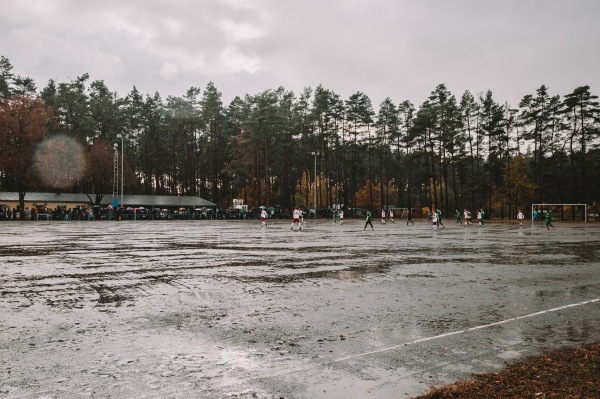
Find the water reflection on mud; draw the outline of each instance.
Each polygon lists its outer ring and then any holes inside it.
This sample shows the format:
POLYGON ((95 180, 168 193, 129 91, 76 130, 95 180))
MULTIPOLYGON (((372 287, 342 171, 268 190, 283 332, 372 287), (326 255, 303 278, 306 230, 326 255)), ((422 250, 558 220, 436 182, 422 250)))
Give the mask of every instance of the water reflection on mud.
POLYGON ((600 303, 543 312, 600 297, 599 228, 561 225, 555 231, 489 223, 482 228, 450 226, 436 233, 424 222, 408 228, 401 223, 375 227, 375 231, 363 231, 361 222, 349 220, 343 227, 327 221, 310 221, 302 231, 290 232, 288 222, 273 222, 265 230, 253 222, 2 223, 0 257, 0 372, 10 377, 0 385, 0 393, 9 397, 51 395, 56 396, 171 397, 324 397, 367 396, 399 398, 480 371, 498 369, 505 360, 532 354, 544 348, 590 342, 600 337, 600 303))

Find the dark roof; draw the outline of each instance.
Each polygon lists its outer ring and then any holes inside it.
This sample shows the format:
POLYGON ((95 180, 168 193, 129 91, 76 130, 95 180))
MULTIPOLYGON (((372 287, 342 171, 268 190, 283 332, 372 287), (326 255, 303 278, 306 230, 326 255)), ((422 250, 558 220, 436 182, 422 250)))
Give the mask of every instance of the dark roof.
MULTIPOLYGON (((157 195, 123 195, 123 201, 125 206, 169 207, 215 207, 216 204, 196 196, 179 196, 157 195)), ((95 199, 95 195, 78 194, 66 193, 50 193, 28 192, 25 196, 25 201, 31 202, 74 203, 91 203, 90 198, 95 199)), ((19 196, 17 192, 0 192, 0 202, 7 201, 15 202, 19 200, 19 196)), ((112 194, 105 194, 99 204, 106 205, 112 204, 113 200, 112 194)))
MULTIPOLYGON (((78 194, 66 193, 62 194, 58 193, 42 193, 33 192, 29 193, 26 193, 25 198, 26 201, 37 202, 55 202, 62 203, 60 202, 71 203, 86 203, 90 202, 88 198, 85 194, 78 194)), ((0 201, 19 201, 19 196, 18 192, 0 192, 0 201)))
MULTIPOLYGON (((125 206, 138 206, 159 207, 163 206, 196 207, 215 207, 215 204, 197 196, 178 196, 156 195, 124 195, 123 201, 125 206)), ((103 205, 107 205, 112 204, 113 199, 112 195, 105 195, 100 203, 103 205)))

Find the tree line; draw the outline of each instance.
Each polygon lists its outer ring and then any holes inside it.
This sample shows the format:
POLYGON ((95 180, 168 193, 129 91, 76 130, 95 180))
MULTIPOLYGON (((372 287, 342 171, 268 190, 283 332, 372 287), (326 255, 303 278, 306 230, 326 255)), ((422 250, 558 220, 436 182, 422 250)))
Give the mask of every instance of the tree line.
MULTIPOLYGON (((447 211, 484 208, 497 217, 511 217, 532 203, 596 203, 600 198, 599 103, 586 84, 564 95, 553 95, 545 84, 523 98, 516 107, 496 102, 491 91, 474 94, 467 90, 458 98, 443 84, 439 84, 419 107, 407 100, 397 103, 388 97, 375 109, 368 95, 359 91, 345 99, 321 85, 294 93, 282 87, 236 97, 226 105, 212 81, 203 90, 193 86, 182 96, 143 95, 135 87, 124 97, 110 90, 102 80, 90 81, 88 73, 67 82, 50 81, 39 91, 32 79, 16 75, 8 58, 0 58, 0 190, 22 192, 45 189, 57 190, 52 178, 41 178, 34 154, 41 141, 48 137, 67 137, 79 143, 85 151, 85 174, 62 168, 67 182, 60 191, 86 193, 100 201, 102 195, 115 191, 113 177, 115 152, 124 154, 125 191, 130 194, 197 195, 228 209, 236 197, 252 206, 267 205, 288 208, 301 205, 318 209, 335 207, 376 209, 390 206, 407 208, 436 207, 447 211)), ((58 143, 50 151, 54 156, 40 167, 58 171, 72 155, 58 143)))

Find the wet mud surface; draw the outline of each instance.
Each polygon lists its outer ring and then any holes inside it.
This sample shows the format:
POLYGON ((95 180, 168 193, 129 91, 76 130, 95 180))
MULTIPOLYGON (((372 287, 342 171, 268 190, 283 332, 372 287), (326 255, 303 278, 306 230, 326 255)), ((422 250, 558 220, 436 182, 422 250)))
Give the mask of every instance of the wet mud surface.
POLYGON ((291 222, 274 220, 265 230, 255 221, 75 222, 0 223, 0 398, 345 398, 350 397, 407 398, 472 374, 501 369, 504 362, 534 354, 546 349, 600 341, 600 225, 557 223, 554 231, 538 226, 493 223, 465 228, 446 222, 446 228, 437 232, 421 220, 408 227, 401 220, 364 231, 361 220, 349 220, 342 226, 323 220, 308 221, 302 231, 290 231, 291 222))

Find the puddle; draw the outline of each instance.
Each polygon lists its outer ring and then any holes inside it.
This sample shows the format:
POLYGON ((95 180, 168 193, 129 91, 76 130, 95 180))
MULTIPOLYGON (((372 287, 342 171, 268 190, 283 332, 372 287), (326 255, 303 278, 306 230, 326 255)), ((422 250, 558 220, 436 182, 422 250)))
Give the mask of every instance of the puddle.
POLYGON ((553 347, 592 342, 600 335, 600 302, 545 313, 545 311, 593 299, 600 293, 599 228, 562 224, 550 236, 541 228, 518 229, 511 225, 490 223, 481 228, 452 226, 434 233, 425 222, 406 227, 403 223, 375 226, 374 231, 362 231, 363 221, 348 219, 342 227, 327 221, 309 222, 302 231, 290 232, 288 221, 273 221, 266 230, 253 221, 226 222, 214 221, 180 222, 2 223, 3 246, 0 250, 0 373, 9 376, 0 389, 10 396, 59 397, 66 391, 82 396, 143 397, 184 397, 191 395, 208 398, 293 397, 321 398, 346 397, 404 398, 424 392, 429 388, 481 371, 498 369, 504 363, 553 347), (44 242, 32 248, 31 242, 44 242))

